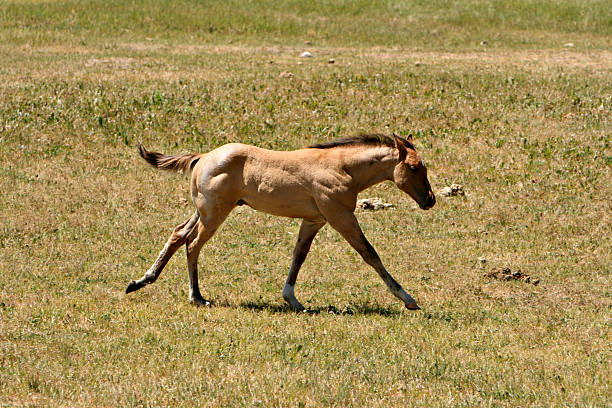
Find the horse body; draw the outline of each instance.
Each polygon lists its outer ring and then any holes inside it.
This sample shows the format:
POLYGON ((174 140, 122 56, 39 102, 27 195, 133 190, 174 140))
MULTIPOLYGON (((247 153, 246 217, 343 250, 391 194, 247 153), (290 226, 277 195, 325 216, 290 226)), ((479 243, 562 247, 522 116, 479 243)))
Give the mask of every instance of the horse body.
POLYGON ((297 218, 311 219, 320 217, 315 200, 317 186, 315 180, 323 175, 316 158, 303 154, 303 151, 277 152, 249 146, 243 179, 243 186, 240 199, 247 205, 257 210, 276 215, 297 218))
POLYGON ((222 146, 208 153, 169 156, 147 151, 141 146, 139 150, 142 157, 156 167, 169 170, 191 170, 191 195, 197 210, 195 214, 176 228, 155 263, 140 280, 131 282, 126 290, 127 294, 155 281, 174 252, 182 245, 186 245, 190 283, 190 300, 199 305, 209 304, 200 294, 198 282, 197 261, 200 250, 236 205, 248 205, 254 209, 275 215, 303 219, 288 276, 283 291, 283 297, 296 311, 305 309, 295 298, 294 287, 297 275, 316 233, 327 223, 337 230, 381 276, 393 294, 403 301, 407 309, 418 309, 416 303, 387 272, 375 251, 364 236, 353 213, 358 193, 373 185, 386 180, 393 180, 398 187, 412 196, 425 210, 434 205, 435 199, 427 180, 425 167, 414 149, 411 139, 371 135, 319 145, 293 151, 272 151, 253 146, 233 143, 222 146))

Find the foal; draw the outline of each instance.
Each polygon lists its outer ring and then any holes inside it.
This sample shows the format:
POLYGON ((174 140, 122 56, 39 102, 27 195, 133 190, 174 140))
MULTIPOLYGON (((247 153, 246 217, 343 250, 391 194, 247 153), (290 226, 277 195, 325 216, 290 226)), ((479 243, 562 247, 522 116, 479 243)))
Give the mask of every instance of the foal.
POLYGON ((168 261, 179 247, 186 245, 190 287, 190 301, 197 305, 209 305, 200 292, 198 283, 197 260, 202 247, 237 205, 247 205, 254 209, 276 215, 303 219, 301 224, 288 275, 282 293, 283 298, 295 310, 301 311, 305 308, 294 296, 294 287, 299 270, 307 255, 315 235, 327 222, 339 232, 362 257, 381 277, 391 292, 402 301, 408 310, 420 309, 415 301, 386 270, 375 250, 366 239, 354 214, 357 196, 360 191, 386 180, 392 181, 426 210, 435 205, 435 198, 427 178, 427 170, 415 150, 411 135, 406 139, 397 136, 363 135, 359 137, 318 144, 295 151, 272 151, 244 144, 227 144, 208 153, 167 156, 160 153, 147 151, 141 144, 138 149, 141 156, 153 166, 164 170, 191 171, 191 195, 197 210, 192 216, 175 229, 154 263, 141 279, 130 282, 125 292, 129 293, 155 281, 168 261))

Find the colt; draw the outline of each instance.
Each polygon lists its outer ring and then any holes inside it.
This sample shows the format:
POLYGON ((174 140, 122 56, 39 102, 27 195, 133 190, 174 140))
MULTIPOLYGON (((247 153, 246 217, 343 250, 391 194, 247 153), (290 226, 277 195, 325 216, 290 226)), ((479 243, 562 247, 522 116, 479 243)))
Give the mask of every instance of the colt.
POLYGON ((224 145, 208 153, 175 155, 171 156, 149 151, 139 144, 138 151, 147 162, 159 169, 191 172, 191 194, 196 210, 191 217, 176 227, 154 263, 141 279, 129 283, 125 293, 133 292, 156 280, 171 257, 183 244, 186 248, 191 303, 202 306, 211 304, 201 296, 198 281, 197 261, 201 248, 236 206, 247 205, 254 209, 275 215, 302 219, 287 278, 282 291, 283 298, 295 310, 302 311, 306 308, 295 297, 294 288, 298 274, 317 232, 327 223, 339 232, 384 281, 391 293, 401 300, 408 310, 420 309, 416 302, 387 271, 375 250, 365 237, 354 214, 358 192, 386 180, 392 181, 403 191, 415 200, 422 209, 427 210, 435 204, 435 197, 428 181, 426 168, 414 147, 412 137, 405 138, 375 134, 318 144, 294 151, 272 151, 253 146, 234 143, 224 145))

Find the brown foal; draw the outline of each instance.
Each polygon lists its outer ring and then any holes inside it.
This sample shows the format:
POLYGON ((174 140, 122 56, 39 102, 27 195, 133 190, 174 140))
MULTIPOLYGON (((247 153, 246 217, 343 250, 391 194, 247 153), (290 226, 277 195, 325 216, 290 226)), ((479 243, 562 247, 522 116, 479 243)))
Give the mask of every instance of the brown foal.
POLYGON ((168 261, 179 247, 186 246, 191 302, 197 305, 209 305, 200 292, 198 283, 197 260, 202 247, 237 205, 248 205, 254 209, 276 215, 303 219, 282 296, 293 309, 301 311, 305 308, 295 297, 294 288, 299 270, 307 255, 315 235, 327 223, 337 230, 374 270, 378 273, 392 293, 402 301, 408 310, 420 309, 416 302, 386 270, 375 250, 365 237, 354 214, 358 192, 386 180, 392 181, 426 210, 435 205, 435 198, 428 181, 426 168, 415 150, 411 135, 406 139, 397 136, 363 135, 358 137, 320 144, 294 151, 273 151, 242 144, 227 144, 208 153, 168 156, 147 150, 140 144, 139 153, 147 162, 160 169, 191 172, 191 194, 197 212, 175 229, 154 263, 142 278, 129 284, 126 293, 137 290, 155 281, 168 261))

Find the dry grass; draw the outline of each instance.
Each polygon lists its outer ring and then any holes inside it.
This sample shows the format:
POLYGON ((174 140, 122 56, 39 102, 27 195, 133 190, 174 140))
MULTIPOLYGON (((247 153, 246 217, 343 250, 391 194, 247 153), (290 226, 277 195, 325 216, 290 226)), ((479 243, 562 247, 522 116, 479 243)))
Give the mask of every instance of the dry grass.
POLYGON ((449 50, 332 43, 309 47, 315 58, 299 59, 301 47, 252 38, 246 43, 189 41, 177 34, 172 45, 158 39, 108 37, 67 46, 50 40, 9 42, 0 46, 0 354, 0 405, 66 406, 607 406, 612 398, 610 383, 612 210, 612 59, 610 51, 586 46, 529 49, 513 46, 449 50), (132 295, 123 295, 126 284, 148 268, 173 228, 191 213, 185 178, 153 171, 136 156, 136 142, 169 153, 207 150, 235 140, 276 149, 289 149, 363 131, 412 133, 428 165, 434 191, 454 182, 465 186, 466 196, 441 199, 433 210, 424 213, 394 186, 385 183, 366 193, 396 204, 397 209, 358 215, 366 233, 392 273, 420 303, 424 310, 409 314, 343 240, 328 226, 320 233, 299 277, 296 294, 312 313, 295 315, 286 308, 280 295, 299 222, 237 208, 202 252, 200 261, 203 295, 216 303, 214 308, 198 309, 188 305, 186 264, 179 251, 155 284, 132 295), (504 266, 540 278, 540 285, 485 279, 484 271, 504 266), (278 78, 282 71, 292 71, 294 78, 278 78), (483 270, 477 258, 488 259, 483 270))

